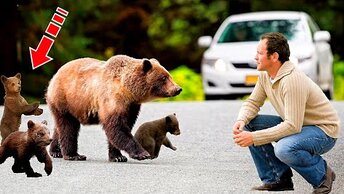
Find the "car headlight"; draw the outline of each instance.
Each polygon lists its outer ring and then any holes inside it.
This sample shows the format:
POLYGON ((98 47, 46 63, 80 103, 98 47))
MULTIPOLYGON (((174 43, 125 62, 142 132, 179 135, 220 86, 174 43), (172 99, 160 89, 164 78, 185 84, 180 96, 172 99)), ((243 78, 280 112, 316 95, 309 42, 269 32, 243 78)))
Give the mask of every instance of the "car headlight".
POLYGON ((312 57, 311 56, 307 57, 297 58, 293 56, 290 56, 289 60, 296 65, 298 65, 303 63, 307 61, 312 59, 312 57))
POLYGON ((307 56, 302 58, 298 58, 298 63, 300 64, 312 59, 312 57, 311 56, 307 57, 307 56))
POLYGON ((222 59, 218 59, 214 64, 214 67, 216 71, 223 72, 227 71, 227 66, 226 62, 222 59))

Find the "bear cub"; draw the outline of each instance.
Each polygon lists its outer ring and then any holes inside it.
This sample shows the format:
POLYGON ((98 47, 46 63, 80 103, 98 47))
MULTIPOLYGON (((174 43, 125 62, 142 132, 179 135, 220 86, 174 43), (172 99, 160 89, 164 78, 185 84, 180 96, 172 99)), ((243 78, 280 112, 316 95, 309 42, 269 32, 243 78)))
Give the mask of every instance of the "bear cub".
POLYGON ((3 143, 0 147, 0 165, 9 157, 14 157, 14 163, 11 170, 15 173, 26 173, 27 177, 41 177, 41 174, 33 171, 29 160, 34 156, 36 156, 39 162, 46 164, 44 169, 48 176, 52 171, 52 161, 46 149, 46 147, 50 144, 52 140, 50 137, 49 131, 47 127, 47 123, 45 120, 41 123, 35 123, 31 120, 27 122, 28 128, 27 132, 17 131, 12 133, 5 139, 3 143))
POLYGON ((43 112, 43 110, 39 108, 38 109, 39 103, 28 104, 26 100, 22 97, 20 93, 21 89, 21 74, 17 73, 15 76, 7 78, 6 76, 2 75, 1 78, 1 82, 3 83, 5 91, 4 102, 4 110, 0 125, 0 129, 2 138, 3 143, 5 139, 11 132, 18 131, 21 123, 21 114, 28 115, 41 115, 43 112))
POLYGON ((137 130, 134 137, 151 156, 151 159, 157 158, 162 144, 169 148, 173 150, 174 150, 178 149, 174 146, 172 144, 166 135, 167 133, 168 132, 174 135, 180 135, 179 123, 176 117, 176 114, 174 113, 163 118, 156 120, 148 122, 143 123, 137 130))

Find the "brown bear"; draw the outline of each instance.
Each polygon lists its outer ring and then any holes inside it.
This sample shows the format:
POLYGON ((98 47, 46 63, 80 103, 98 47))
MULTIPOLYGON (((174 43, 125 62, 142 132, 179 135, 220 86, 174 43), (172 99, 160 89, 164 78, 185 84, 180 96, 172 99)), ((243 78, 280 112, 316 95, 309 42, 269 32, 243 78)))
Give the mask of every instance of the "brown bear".
POLYGON ((169 148, 173 149, 171 150, 176 150, 177 148, 173 146, 169 139, 166 136, 167 132, 168 132, 174 135, 180 135, 180 133, 179 124, 175 114, 171 114, 163 118, 156 120, 148 122, 143 123, 137 130, 134 136, 137 141, 141 144, 144 149, 148 151, 151 156, 151 159, 157 158, 159 154, 160 150, 162 144, 169 148))
POLYGON ((3 143, 0 147, 0 165, 9 157, 14 157, 14 163, 11 170, 15 173, 26 173, 27 177, 38 177, 42 176, 40 173, 34 172, 30 164, 30 159, 35 155, 40 163, 45 163, 45 171, 49 176, 52 171, 52 161, 45 147, 50 144, 52 140, 49 135, 49 131, 47 127, 47 123, 45 120, 41 123, 34 123, 33 121, 29 120, 27 124, 28 128, 27 132, 17 131, 12 133, 5 139, 3 143))
POLYGON ((78 136, 80 128, 80 123, 84 125, 89 124, 101 124, 106 134, 108 141, 108 151, 109 161, 120 162, 126 162, 127 158, 121 154, 121 150, 127 152, 131 158, 139 160, 150 158, 150 156, 133 137, 131 130, 137 119, 140 109, 142 103, 161 97, 172 97, 178 95, 182 89, 175 83, 167 70, 155 59, 137 59, 123 55, 117 55, 110 58, 106 61, 102 61, 91 58, 84 58, 71 61, 61 67, 51 80, 48 87, 46 95, 46 99, 55 121, 56 126, 53 137, 53 141, 50 147, 50 154, 54 157, 62 157, 67 160, 86 160, 86 156, 78 154, 78 136))
POLYGON ((20 93, 21 89, 21 74, 17 73, 15 76, 7 78, 6 76, 2 75, 1 80, 4 86, 5 91, 4 104, 4 110, 1 121, 0 126, 2 141, 3 142, 6 137, 11 133, 18 130, 21 123, 21 114, 28 115, 41 115, 43 112, 43 110, 39 108, 38 109, 39 103, 28 104, 26 100, 22 97, 20 93))

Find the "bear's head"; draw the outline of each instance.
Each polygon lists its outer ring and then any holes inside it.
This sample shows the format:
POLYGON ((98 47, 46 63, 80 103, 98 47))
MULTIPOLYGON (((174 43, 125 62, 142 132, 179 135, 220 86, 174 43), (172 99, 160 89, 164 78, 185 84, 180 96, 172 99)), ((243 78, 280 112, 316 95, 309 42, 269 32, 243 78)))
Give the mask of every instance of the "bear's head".
POLYGON ((28 126, 28 139, 37 146, 40 147, 44 147, 49 145, 52 141, 51 137, 50 139, 50 134, 48 129, 47 126, 47 121, 45 121, 45 120, 40 123, 34 123, 33 121, 29 120, 27 124, 28 126))
POLYGON ((171 97, 179 95, 182 90, 182 88, 176 84, 167 70, 155 59, 143 59, 141 60, 134 60, 134 68, 132 72, 128 73, 124 76, 122 76, 122 83, 134 96, 139 98, 138 101, 141 102, 145 102, 150 101, 157 98, 166 97, 171 97))
POLYGON ((168 132, 174 135, 180 135, 179 123, 176 117, 176 116, 175 112, 174 114, 169 115, 165 117, 166 121, 166 127, 168 132))
POLYGON ((2 75, 1 78, 1 82, 3 83, 6 95, 7 94, 16 93, 20 93, 21 89, 21 74, 19 73, 18 72, 15 76, 7 78, 6 76, 2 75))

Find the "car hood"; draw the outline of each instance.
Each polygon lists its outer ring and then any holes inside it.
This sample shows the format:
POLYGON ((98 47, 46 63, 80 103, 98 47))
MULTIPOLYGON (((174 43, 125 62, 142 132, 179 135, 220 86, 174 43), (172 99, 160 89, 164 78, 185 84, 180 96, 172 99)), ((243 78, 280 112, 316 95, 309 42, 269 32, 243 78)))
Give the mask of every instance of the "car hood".
POLYGON ((246 62, 249 60, 254 61, 254 58, 256 53, 258 42, 245 42, 241 43, 224 43, 213 45, 204 53, 204 57, 208 59, 217 59, 221 58, 227 61, 236 62, 246 62))
MULTIPOLYGON (((204 58, 209 59, 219 59, 219 58, 236 63, 250 63, 255 62, 255 56, 257 52, 258 41, 253 41, 251 42, 233 43, 229 43, 213 44, 204 54, 204 58)), ((307 58, 312 56, 312 54, 315 50, 314 46, 311 44, 303 42, 296 42, 290 41, 289 43, 291 55, 292 57, 301 58, 307 58)))
POLYGON ((299 59, 311 58, 312 57, 314 52, 315 52, 315 46, 313 44, 305 42, 289 42, 290 51, 290 55, 291 57, 295 57, 299 59))

